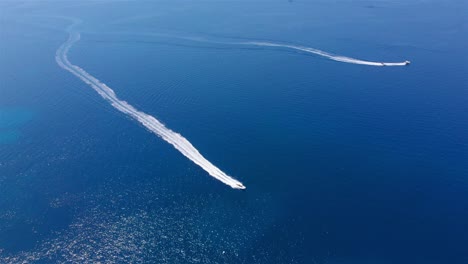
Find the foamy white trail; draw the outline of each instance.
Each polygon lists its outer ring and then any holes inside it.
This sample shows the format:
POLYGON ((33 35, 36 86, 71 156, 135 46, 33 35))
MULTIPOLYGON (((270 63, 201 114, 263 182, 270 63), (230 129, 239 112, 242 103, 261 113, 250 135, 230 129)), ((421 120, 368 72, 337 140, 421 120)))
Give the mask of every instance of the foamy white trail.
MULTIPOLYGON (((297 45, 286 44, 273 42, 261 41, 245 41, 241 42, 235 41, 228 41, 216 40, 198 36, 187 36, 175 35, 160 33, 139 33, 131 32, 128 34, 136 34, 162 37, 179 39, 197 42, 209 43, 227 45, 244 45, 264 47, 275 47, 296 50, 321 56, 335 61, 346 63, 380 67, 383 66, 406 66, 410 64, 410 61, 407 60, 402 62, 390 62, 370 61, 353 58, 334 54, 317 49, 309 47, 297 45)), ((116 32, 116 34, 122 34, 127 32, 116 32)))
MULTIPOLYGON (((177 38, 192 41, 201 42, 234 45, 246 45, 268 47, 277 47, 290 49, 297 50, 317 55, 336 61, 345 63, 356 64, 371 66, 406 66, 410 64, 410 61, 398 62, 384 62, 368 61, 334 54, 310 47, 294 45, 277 43, 271 42, 253 41, 241 42, 231 42, 215 41, 200 37, 173 36, 171 36, 177 38)), ((171 35, 157 34, 159 35, 167 37, 171 35)))
POLYGON ((344 56, 336 55, 320 50, 308 47, 302 46, 283 44, 268 42, 260 42, 253 41, 249 42, 241 42, 237 44, 250 45, 260 46, 275 47, 279 47, 292 49, 306 52, 318 55, 332 60, 346 63, 357 64, 372 66, 405 66, 409 64, 409 61, 401 62, 381 62, 367 61, 348 57, 344 56))
POLYGON ((172 145, 185 156, 206 171, 213 177, 230 186, 236 189, 245 189, 245 186, 240 182, 226 174, 201 155, 197 149, 186 139, 181 135, 173 131, 166 127, 154 117, 143 112, 139 111, 125 101, 120 100, 112 89, 78 66, 72 64, 67 58, 67 54, 72 45, 80 40, 80 33, 73 31, 73 27, 81 21, 74 20, 73 24, 66 29, 69 34, 68 40, 60 46, 56 53, 56 60, 59 66, 73 74, 89 85, 115 108, 138 121, 151 131, 172 145))

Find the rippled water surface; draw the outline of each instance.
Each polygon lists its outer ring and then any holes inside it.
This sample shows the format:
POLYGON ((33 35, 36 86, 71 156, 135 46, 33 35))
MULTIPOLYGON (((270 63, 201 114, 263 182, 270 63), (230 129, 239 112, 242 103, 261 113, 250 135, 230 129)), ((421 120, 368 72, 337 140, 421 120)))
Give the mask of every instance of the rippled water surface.
POLYGON ((284 1, 172 2, 166 1, 92 2, 1 1, 0 14, 0 263, 393 263, 467 263, 468 223, 468 81, 466 4, 456 1, 284 1), (119 98, 185 137, 206 159, 247 186, 245 191, 230 189, 141 124, 115 108, 86 83, 56 64, 56 51, 67 39, 71 18, 83 21, 73 29, 82 36, 68 51, 68 60, 113 89, 119 98), (354 64, 287 46, 304 47, 370 62, 411 62, 410 66, 386 67, 354 64), (240 44, 251 43, 278 43, 284 46, 240 44))

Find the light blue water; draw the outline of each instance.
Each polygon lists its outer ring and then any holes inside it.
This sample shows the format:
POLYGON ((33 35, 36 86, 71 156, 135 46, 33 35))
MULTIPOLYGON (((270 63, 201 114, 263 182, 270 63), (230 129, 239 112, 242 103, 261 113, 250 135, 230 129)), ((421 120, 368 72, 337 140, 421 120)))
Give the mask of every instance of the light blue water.
POLYGON ((88 262, 131 263, 466 263, 468 204, 466 198, 468 167, 468 84, 466 3, 458 2, 400 2, 396 1, 310 2, 178 2, 60 3, 54 2, 22 3, 0 2, 0 262, 16 263, 29 258, 34 263, 88 262), (115 109, 86 84, 57 65, 54 53, 66 39, 69 21, 56 16, 70 16, 84 20, 78 28, 83 37, 70 51, 68 59, 111 87, 122 100, 151 115, 188 139, 209 161, 247 185, 247 191, 234 190, 216 180, 161 139, 115 109), (197 37, 220 41, 260 40, 307 46, 350 57, 374 61, 413 61, 409 67, 373 67, 341 63, 318 56, 283 49, 206 43, 154 34, 197 37))

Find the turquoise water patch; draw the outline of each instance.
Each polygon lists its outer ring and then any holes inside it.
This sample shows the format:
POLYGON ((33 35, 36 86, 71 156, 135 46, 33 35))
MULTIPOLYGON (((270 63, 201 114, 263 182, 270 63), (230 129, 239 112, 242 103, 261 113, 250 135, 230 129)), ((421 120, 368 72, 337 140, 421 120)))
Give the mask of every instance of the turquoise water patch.
POLYGON ((31 111, 26 110, 22 109, 1 109, 0 107, 0 128, 10 128, 18 126, 23 124, 31 120, 33 115, 31 111))
POLYGON ((9 144, 17 141, 20 137, 20 127, 32 119, 33 115, 32 112, 24 109, 0 109, 0 144, 9 144))
POLYGON ((18 140, 20 133, 17 131, 0 131, 0 144, 7 144, 12 143, 18 140))

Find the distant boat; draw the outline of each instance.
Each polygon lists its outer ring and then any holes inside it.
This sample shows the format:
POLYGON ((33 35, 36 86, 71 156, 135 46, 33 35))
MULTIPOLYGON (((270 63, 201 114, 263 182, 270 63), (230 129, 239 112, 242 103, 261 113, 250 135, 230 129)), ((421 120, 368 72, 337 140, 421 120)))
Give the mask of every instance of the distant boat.
POLYGON ((381 62, 379 63, 383 66, 402 66, 403 63, 404 66, 408 66, 411 62, 407 60, 402 63, 389 63, 381 62))
POLYGON ((243 184, 239 183, 236 183, 236 187, 234 187, 241 190, 245 190, 246 188, 243 184))

